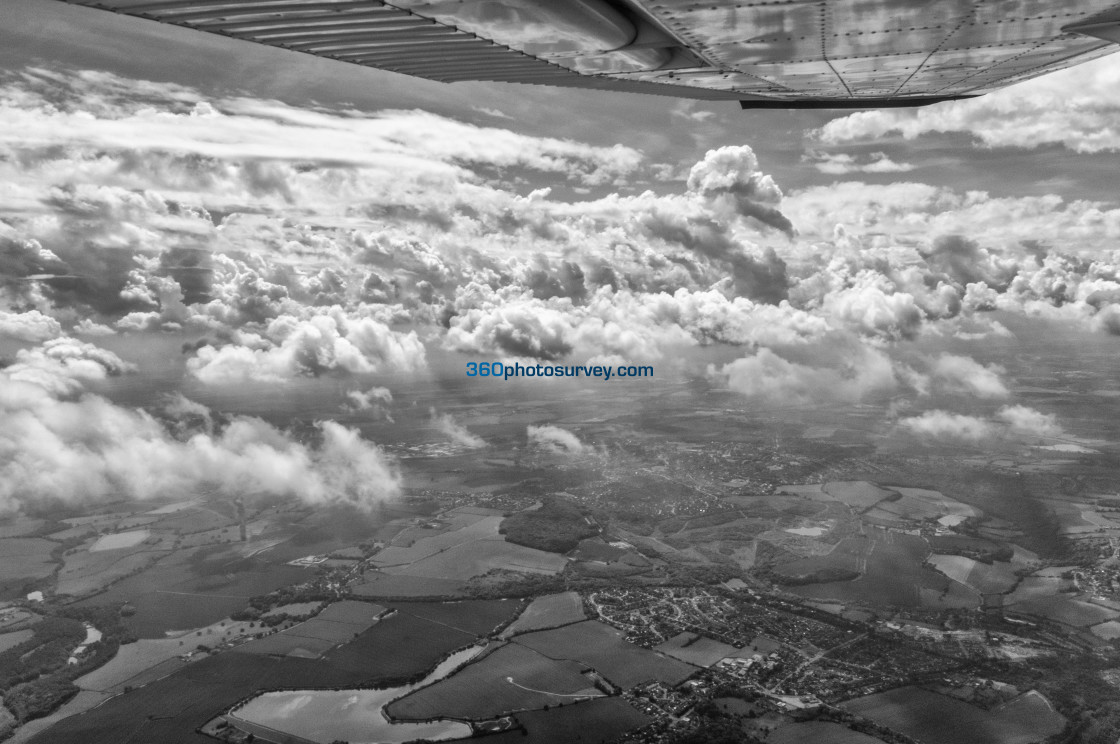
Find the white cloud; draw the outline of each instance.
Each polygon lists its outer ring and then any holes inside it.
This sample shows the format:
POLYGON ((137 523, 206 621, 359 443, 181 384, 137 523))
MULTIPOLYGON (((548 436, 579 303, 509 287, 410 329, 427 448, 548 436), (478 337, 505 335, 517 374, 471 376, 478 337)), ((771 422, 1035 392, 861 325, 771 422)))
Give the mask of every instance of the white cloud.
MULTIPOLYGON (((87 393, 74 400, 59 399, 59 393, 74 393, 75 389, 60 390, 54 384, 14 373, 11 367, 0 373, 0 511, 9 512, 52 503, 83 504, 122 497, 139 499, 192 495, 206 489, 229 496, 295 497, 312 504, 344 503, 363 509, 399 493, 400 479, 395 466, 376 446, 361 439, 357 432, 329 421, 319 423, 320 445, 305 445, 258 418, 236 417, 219 432, 204 430, 177 436, 146 411, 116 405, 102 397, 87 393)), ((186 400, 170 400, 165 410, 172 415, 199 414, 201 406, 186 400)), ((34 358, 50 358, 40 352, 34 358)))
POLYGON ((135 371, 135 366, 123 360, 111 351, 64 336, 48 340, 39 347, 18 350, 15 362, 3 370, 4 377, 12 381, 34 384, 58 396, 70 395, 80 391, 86 381, 94 381, 135 371))
POLYGON ((450 440, 453 444, 470 449, 478 449, 486 446, 485 440, 469 431, 466 427, 456 422, 450 414, 438 414, 433 408, 430 412, 433 425, 450 440))
POLYGON ((263 337, 245 334, 238 335, 238 342, 216 348, 210 345, 201 346, 187 364, 188 370, 203 383, 220 384, 252 381, 263 382, 280 382, 297 377, 337 371, 350 373, 413 372, 426 370, 425 349, 414 331, 398 332, 372 318, 349 318, 337 307, 324 314, 315 314, 305 319, 288 315, 280 316, 269 323, 263 337))
POLYGON ((998 365, 983 365, 968 357, 943 353, 932 363, 932 373, 949 391, 967 393, 983 398, 1007 398, 1010 393, 1001 376, 1007 371, 998 365))
POLYGON ((21 313, 11 313, 0 310, 0 337, 7 337, 23 341, 40 342, 59 336, 62 331, 60 323, 52 317, 45 315, 36 309, 21 313))
POLYGON ((901 419, 897 424, 902 430, 923 438, 977 442, 990 439, 998 435, 999 429, 990 421, 978 417, 956 414, 940 410, 925 411, 920 416, 901 419))
POLYGON ((901 419, 897 425, 899 429, 921 438, 962 441, 976 443, 999 440, 1024 441, 1063 436, 1064 432, 1054 414, 1045 414, 1024 405, 1005 406, 997 411, 993 419, 953 413, 941 410, 926 411, 919 416, 901 419))
POLYGON ((348 391, 346 395, 347 399, 344 409, 351 412, 360 412, 368 414, 371 418, 382 419, 392 422, 394 421, 389 412, 393 399, 392 393, 388 388, 375 386, 365 391, 355 390, 348 391))
POLYGON ((845 153, 813 153, 809 159, 813 166, 822 173, 833 175, 845 175, 853 173, 895 173, 911 171, 916 167, 909 163, 897 163, 884 153, 878 152, 872 154, 869 161, 861 163, 853 156, 845 153))
POLYGON ((555 454, 576 454, 581 452, 586 448, 575 434, 562 428, 551 425, 543 425, 539 426, 529 425, 527 429, 527 436, 529 444, 541 447, 555 454))
POLYGON ((709 369, 709 376, 735 392, 774 405, 802 405, 817 402, 857 402, 871 396, 892 393, 899 385, 898 375, 889 357, 881 351, 858 345, 847 345, 835 350, 822 348, 815 350, 816 362, 792 361, 766 348, 759 349, 755 354, 734 361, 721 367, 709 369))
POLYGON ((974 99, 942 103, 911 110, 889 109, 860 112, 830 121, 818 131, 819 139, 826 144, 876 141, 895 132, 910 140, 932 133, 964 132, 988 147, 1010 146, 1031 149, 1050 144, 1060 144, 1071 150, 1083 153, 1114 152, 1120 150, 1120 130, 1114 124, 1120 113, 1120 60, 1112 55, 1009 87, 974 99))

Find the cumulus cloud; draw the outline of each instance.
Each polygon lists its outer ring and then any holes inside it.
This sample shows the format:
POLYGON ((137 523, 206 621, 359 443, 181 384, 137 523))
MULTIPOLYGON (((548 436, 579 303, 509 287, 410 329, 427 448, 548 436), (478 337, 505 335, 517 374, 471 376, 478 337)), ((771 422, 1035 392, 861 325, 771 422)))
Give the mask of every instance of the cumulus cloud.
POLYGON ((854 173, 894 173, 905 172, 915 169, 911 163, 897 163, 884 153, 877 152, 872 154, 867 162, 860 163, 855 156, 844 153, 812 153, 809 158, 815 168, 822 173, 833 175, 844 175, 854 173))
POLYGON ((1011 431, 1022 436, 1054 437, 1061 436, 1064 432, 1057 422, 1057 417, 1053 414, 1045 414, 1033 409, 1020 405, 1002 407, 996 414, 996 418, 1010 427, 1011 431))
POLYGON ((897 424, 902 430, 923 438, 979 442, 994 437, 998 432, 998 427, 988 420, 973 416, 952 413, 941 410, 925 411, 920 416, 901 419, 897 424))
POLYGON ((554 454, 576 454, 584 451, 585 447, 576 435, 565 429, 552 425, 544 425, 538 426, 530 425, 526 428, 528 441, 531 446, 538 446, 554 454))
POLYGON ((511 289, 496 291, 473 283, 459 290, 443 345, 458 351, 555 360, 569 355, 582 357, 615 356, 631 359, 660 359, 673 349, 712 343, 738 345, 761 344, 785 345, 803 343, 821 337, 833 329, 826 320, 783 303, 776 305, 756 303, 742 297, 730 297, 715 288, 704 291, 678 290, 672 294, 601 289, 576 306, 567 297, 542 300, 511 289))
POLYGON ((371 318, 349 318, 337 308, 328 314, 314 315, 306 319, 285 315, 271 321, 262 335, 240 334, 237 342, 217 348, 211 345, 201 346, 187 364, 188 370, 203 383, 222 384, 253 381, 262 382, 280 382, 297 377, 333 372, 359 373, 420 371, 426 368, 425 349, 414 331, 404 333, 391 330, 387 325, 371 318))
MULTIPOLYGON (((313 504, 347 504, 364 509, 399 493, 400 479, 395 466, 376 446, 361 439, 357 432, 328 421, 318 423, 320 443, 305 445, 260 419, 238 416, 217 431, 198 431, 177 439, 176 432, 146 411, 117 405, 102 397, 86 393, 74 399, 62 399, 53 385, 11 374, 11 367, 0 375, 0 511, 12 512, 61 503, 75 505, 122 498, 146 499, 193 495, 206 489, 227 496, 294 497, 313 504)), ((195 402, 177 398, 168 402, 167 411, 174 416, 210 415, 195 402)))
POLYGON ((181 86, 166 86, 162 102, 154 85, 149 96, 136 96, 136 83, 105 73, 85 71, 67 75, 30 67, 8 83, 14 89, 9 99, 24 104, 6 108, 0 146, 28 148, 71 146, 152 151, 243 161, 245 183, 258 192, 274 192, 283 199, 290 199, 283 172, 269 162, 293 161, 337 165, 385 167, 403 172, 416 169, 433 173, 432 163, 448 164, 434 172, 448 172, 458 163, 503 167, 524 167, 568 176, 591 183, 609 182, 636 169, 642 160, 639 152, 623 146, 597 147, 568 140, 522 135, 506 129, 479 126, 421 111, 385 111, 370 115, 353 111, 333 112, 294 108, 279 102, 242 98, 203 100, 198 92, 181 86), (52 106, 39 106, 49 89, 53 89, 52 106))
POLYGON ((28 342, 41 342, 61 335, 61 325, 57 320, 36 310, 31 310, 23 313, 13 313, 0 311, 0 336, 28 342))
POLYGON ((763 224, 792 236, 794 231, 792 223, 778 208, 783 196, 781 190, 770 176, 760 172, 757 157, 749 146, 727 146, 708 151, 703 160, 692 167, 687 180, 688 188, 693 192, 713 201, 739 215, 752 218, 763 224))
POLYGON ((82 390, 86 382, 99 380, 135 371, 135 366, 123 360, 114 353, 91 344, 65 336, 48 340, 39 347, 18 350, 14 362, 2 371, 9 381, 35 384, 57 396, 71 395, 82 390))
POLYGON ((960 441, 976 443, 992 440, 1031 440, 1061 436, 1065 434, 1053 414, 1045 414, 1025 406, 1016 405, 1000 408, 992 419, 953 413, 942 410, 927 411, 919 416, 900 419, 897 425, 901 430, 921 438, 950 441, 960 441))
POLYGON ((432 408, 430 412, 433 426, 446 436, 453 444, 470 449, 478 449, 486 446, 485 440, 469 431, 466 427, 460 424, 448 413, 439 414, 432 408))
POLYGON ((932 374, 949 391, 966 393, 983 398, 1005 398, 1011 394, 1002 378, 1007 370, 997 365, 982 365, 969 357, 944 353, 934 360, 931 367, 932 374))
POLYGON ((1113 57, 1106 57, 996 91, 974 99, 943 103, 912 110, 890 109, 860 112, 832 120, 819 130, 818 137, 825 144, 872 142, 895 132, 910 140, 932 133, 962 132, 972 136, 985 146, 1033 148, 1056 143, 1081 153, 1114 152, 1120 149, 1120 133, 1113 124, 1120 110, 1120 67, 1113 57))
POLYGON ((767 348, 722 366, 709 368, 709 377, 738 393, 774 405, 800 405, 818 402, 856 402, 872 396, 889 394, 899 386, 899 376, 890 358, 879 350, 859 345, 849 345, 836 350, 818 349, 813 361, 792 361, 767 348))
POLYGON ((393 420, 389 412, 393 399, 391 392, 388 388, 375 386, 365 391, 355 390, 348 391, 346 395, 347 401, 344 407, 346 411, 365 413, 376 419, 384 419, 392 423, 393 420))

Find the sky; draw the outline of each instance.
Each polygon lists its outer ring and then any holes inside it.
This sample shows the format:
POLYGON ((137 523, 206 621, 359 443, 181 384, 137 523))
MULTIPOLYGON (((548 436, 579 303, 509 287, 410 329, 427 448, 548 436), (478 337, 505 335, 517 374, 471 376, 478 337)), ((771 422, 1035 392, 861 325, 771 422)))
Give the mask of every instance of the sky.
MULTIPOLYGON (((1077 424, 1018 400, 1005 354, 1050 332, 1106 352, 1120 340, 1120 206, 1114 181, 1120 161, 1120 56, 1109 57, 977 99, 908 111, 742 111, 733 103, 484 83, 440 84, 274 50, 46 0, 6 0, 0 39, 0 500, 0 511, 18 511, 42 503, 82 504, 119 496, 150 498, 204 487, 233 495, 246 491, 363 508, 401 492, 400 468, 381 445, 325 415, 310 440, 273 421, 223 409, 215 401, 241 394, 283 405, 292 389, 321 381, 340 391, 337 413, 394 422, 402 384, 462 374, 465 361, 489 359, 554 364, 653 363, 665 379, 701 378, 754 404, 849 405, 889 399, 889 427, 914 441, 980 441, 1072 436, 1077 424), (138 403, 119 392, 151 384, 162 396, 138 403)), ((432 427, 460 446, 486 446, 447 412, 432 409, 432 427)), ((525 437, 564 450, 579 450, 570 432, 543 430, 525 437)))

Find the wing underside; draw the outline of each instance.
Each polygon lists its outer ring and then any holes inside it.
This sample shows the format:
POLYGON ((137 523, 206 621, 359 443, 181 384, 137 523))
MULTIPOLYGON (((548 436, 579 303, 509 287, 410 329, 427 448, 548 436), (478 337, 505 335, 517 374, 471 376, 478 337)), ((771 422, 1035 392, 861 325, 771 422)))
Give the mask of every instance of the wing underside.
POLYGON ((768 0, 761 2, 667 0, 346 0, 63 0, 72 4, 94 7, 327 58, 445 82, 479 80, 604 89, 701 99, 741 101, 744 108, 827 107, 853 108, 921 104, 976 95, 1120 50, 1120 4, 1103 0, 1057 3, 1049 0, 768 0))

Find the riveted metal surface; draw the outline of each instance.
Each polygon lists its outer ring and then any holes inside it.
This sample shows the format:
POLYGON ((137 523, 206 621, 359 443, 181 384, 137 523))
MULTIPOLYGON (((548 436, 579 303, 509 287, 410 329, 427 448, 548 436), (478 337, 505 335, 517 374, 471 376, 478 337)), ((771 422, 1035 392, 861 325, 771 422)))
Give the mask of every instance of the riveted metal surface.
POLYGON ((911 100, 974 95, 1120 50, 1108 41, 1120 16, 1120 0, 756 0, 394 0, 63 0, 277 47, 443 81, 499 80, 714 99, 734 98, 792 103, 860 99, 880 101, 898 98, 911 100))

